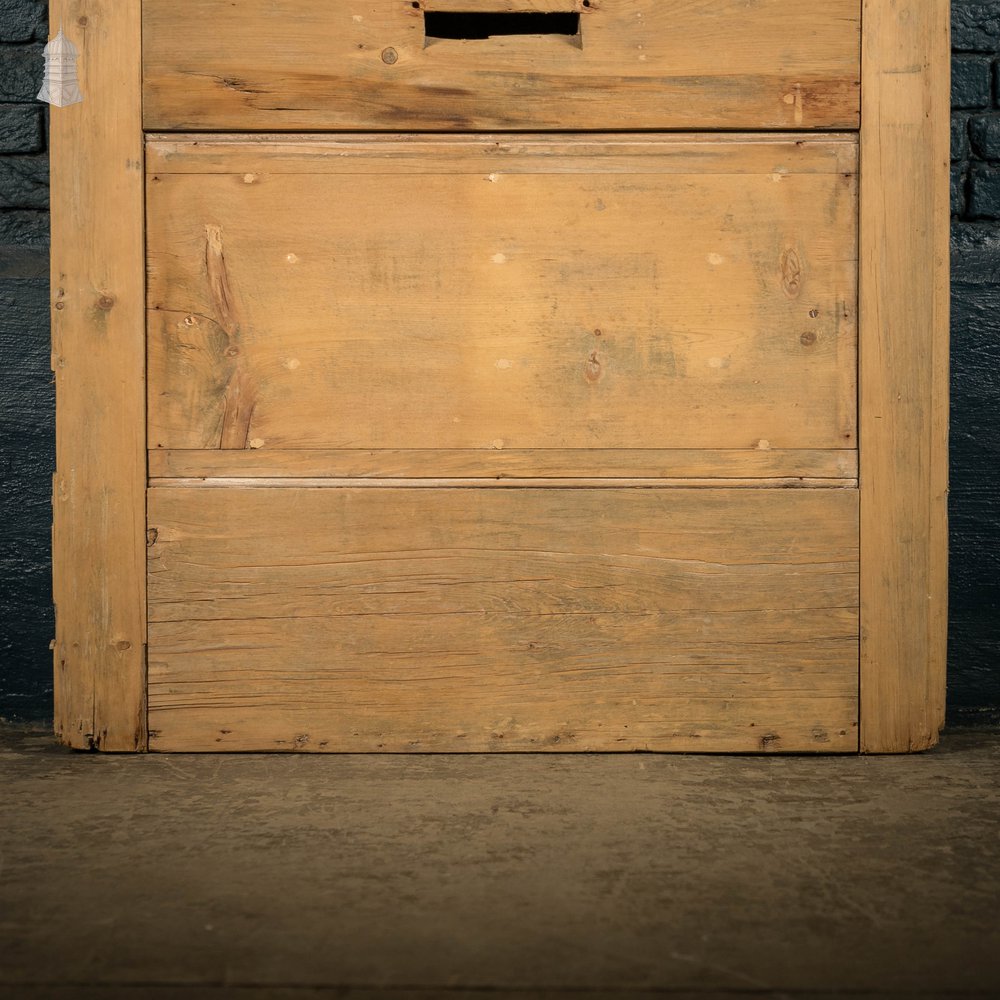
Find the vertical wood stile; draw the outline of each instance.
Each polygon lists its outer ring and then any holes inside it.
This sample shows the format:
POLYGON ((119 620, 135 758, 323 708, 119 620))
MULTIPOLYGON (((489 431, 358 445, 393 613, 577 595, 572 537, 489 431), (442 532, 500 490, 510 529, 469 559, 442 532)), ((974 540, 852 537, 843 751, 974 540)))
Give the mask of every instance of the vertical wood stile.
POLYGON ((904 752, 933 746, 943 723, 945 686, 947 575, 948 320, 950 8, 948 0, 865 0, 863 21, 860 255, 860 305, 861 645, 861 747, 865 752, 904 752))
POLYGON ((80 50, 79 66, 83 103, 51 110, 53 366, 57 396, 57 435, 53 538, 54 590, 57 616, 55 650, 55 730, 64 743, 75 747, 125 751, 146 749, 145 602, 145 556, 143 152, 141 117, 140 0, 55 0, 50 6, 50 24, 61 25, 80 50))

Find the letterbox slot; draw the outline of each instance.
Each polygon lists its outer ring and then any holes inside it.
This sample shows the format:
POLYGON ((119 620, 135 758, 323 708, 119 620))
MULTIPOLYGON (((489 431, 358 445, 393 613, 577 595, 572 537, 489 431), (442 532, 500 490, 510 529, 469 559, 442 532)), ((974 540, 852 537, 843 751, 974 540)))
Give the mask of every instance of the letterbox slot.
POLYGON ((549 35, 576 37, 580 34, 580 14, 575 12, 462 12, 424 11, 425 38, 429 41, 448 39, 453 40, 484 40, 494 36, 549 35))

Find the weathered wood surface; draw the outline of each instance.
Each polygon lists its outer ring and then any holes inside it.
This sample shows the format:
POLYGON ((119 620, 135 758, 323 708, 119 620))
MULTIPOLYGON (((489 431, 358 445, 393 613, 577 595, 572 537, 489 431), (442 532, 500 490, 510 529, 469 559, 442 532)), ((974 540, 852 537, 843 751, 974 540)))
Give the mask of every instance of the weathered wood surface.
POLYGON ((861 659, 862 749, 871 752, 905 752, 935 745, 944 717, 947 622, 947 569, 949 225, 949 2, 939 0, 866 0, 863 61, 865 97, 862 148, 860 306, 861 310, 862 654, 861 659))
POLYGON ((699 479, 695 478, 675 479, 652 478, 644 479, 623 478, 619 479, 591 478, 550 479, 540 478, 485 480, 481 478, 418 478, 391 479, 364 477, 359 479, 263 477, 202 477, 151 479, 151 485, 159 486, 215 489, 237 487, 292 488, 299 487, 341 489, 396 489, 404 487, 418 489, 604 489, 621 490, 685 488, 690 489, 739 488, 750 489, 857 489, 858 480, 774 479, 699 479))
POLYGON ((181 134, 151 133, 148 137, 148 173, 232 174, 236 170, 271 174, 382 173, 386 167, 394 173, 427 174, 430 163, 446 164, 448 174, 471 173, 480 176, 487 161, 492 172, 505 173, 697 174, 702 173, 754 174, 855 173, 858 165, 858 139, 854 134, 820 133, 794 138, 786 134, 694 133, 631 134, 609 133, 566 135, 430 135, 409 133, 329 136, 318 134, 181 134))
POLYGON ((269 477, 274 478, 475 478, 501 481, 529 477, 552 479, 605 479, 612 483, 622 479, 749 479, 770 480, 797 477, 813 482, 826 481, 835 486, 853 482, 859 476, 856 450, 772 450, 706 451, 621 449, 617 450, 443 450, 431 449, 408 451, 332 450, 178 450, 158 449, 148 452, 149 472, 152 479, 269 477))
POLYGON ((704 141, 519 138, 508 151, 502 139, 288 142, 273 150, 262 142, 152 143, 148 190, 149 442, 151 448, 196 449, 852 449, 856 430, 856 143, 849 137, 795 142, 741 136, 704 141))
MULTIPOLYGON (((245 0, 237 4, 206 0, 144 0, 144 116, 147 129, 262 130, 526 130, 737 128, 805 129, 858 127, 860 0, 753 0, 599 0, 584 6, 582 0, 568 0, 557 7, 580 12, 580 37, 541 36, 497 37, 474 41, 425 39, 424 10, 456 9, 442 0, 304 3, 300 0, 245 0)), ((471 4, 462 1, 459 10, 551 9, 539 2, 471 4)))
POLYGON ((109 3, 104 0, 52 0, 49 23, 61 25, 78 49, 83 103, 51 110, 51 212, 52 365, 56 388, 56 470, 53 481, 53 585, 56 614, 54 653, 54 724, 58 738, 72 747, 122 751, 146 748, 145 683, 145 449, 143 207, 143 140, 140 116, 140 22, 138 2, 109 3))
POLYGON ((154 488, 150 492, 150 748, 176 750, 613 750, 856 751, 858 532, 856 491, 664 490, 660 491, 247 489, 154 488))

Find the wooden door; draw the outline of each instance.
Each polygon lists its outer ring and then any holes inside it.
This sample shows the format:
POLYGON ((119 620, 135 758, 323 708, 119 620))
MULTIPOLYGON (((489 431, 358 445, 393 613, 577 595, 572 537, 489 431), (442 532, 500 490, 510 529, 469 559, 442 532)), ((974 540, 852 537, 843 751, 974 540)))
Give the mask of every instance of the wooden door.
POLYGON ((70 746, 107 749, 585 749, 903 751, 931 747, 943 722, 947 560, 948 3, 944 0, 696 0, 349 0, 328 4, 265 0, 52 0, 50 13, 77 45, 84 103, 53 111, 53 366, 57 391, 57 464, 53 493, 56 733, 70 746))

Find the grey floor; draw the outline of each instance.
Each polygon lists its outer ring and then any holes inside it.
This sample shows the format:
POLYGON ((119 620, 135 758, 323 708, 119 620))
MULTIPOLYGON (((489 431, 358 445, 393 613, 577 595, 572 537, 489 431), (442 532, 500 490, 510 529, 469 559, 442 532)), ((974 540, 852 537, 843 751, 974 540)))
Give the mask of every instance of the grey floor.
POLYGON ((896 758, 624 756, 102 756, 64 751, 42 732, 0 731, 0 997, 81 1000, 384 998, 392 1000, 550 998, 937 997, 1000 996, 1000 732, 957 731, 930 754, 896 758))

